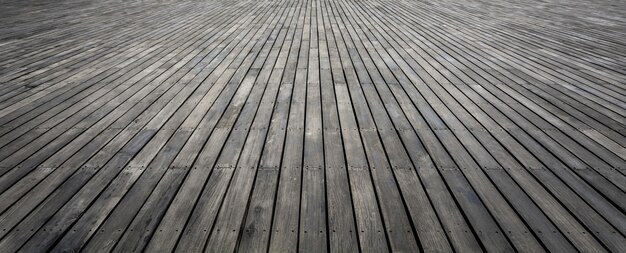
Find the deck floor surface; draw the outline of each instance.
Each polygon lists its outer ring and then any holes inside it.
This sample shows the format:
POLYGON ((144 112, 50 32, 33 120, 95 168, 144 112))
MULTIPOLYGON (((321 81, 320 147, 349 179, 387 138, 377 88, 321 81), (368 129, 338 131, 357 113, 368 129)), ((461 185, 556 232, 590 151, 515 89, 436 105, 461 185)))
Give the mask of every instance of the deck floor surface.
POLYGON ((202 252, 361 252, 543 252, 626 252, 626 2, 613 0, 179 0, 0 0, 0 252, 202 252))

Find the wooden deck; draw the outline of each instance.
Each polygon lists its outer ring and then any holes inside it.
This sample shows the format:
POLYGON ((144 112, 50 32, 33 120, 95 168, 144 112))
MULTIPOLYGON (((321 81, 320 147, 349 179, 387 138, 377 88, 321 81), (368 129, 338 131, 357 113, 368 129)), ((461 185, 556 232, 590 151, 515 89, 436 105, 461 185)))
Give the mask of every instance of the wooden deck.
POLYGON ((264 252, 346 252, 491 251, 626 252, 626 5, 622 0, 436 0, 141 0, 122 1, 102 0, 1 0, 0 9, 0 251, 176 252, 264 252))

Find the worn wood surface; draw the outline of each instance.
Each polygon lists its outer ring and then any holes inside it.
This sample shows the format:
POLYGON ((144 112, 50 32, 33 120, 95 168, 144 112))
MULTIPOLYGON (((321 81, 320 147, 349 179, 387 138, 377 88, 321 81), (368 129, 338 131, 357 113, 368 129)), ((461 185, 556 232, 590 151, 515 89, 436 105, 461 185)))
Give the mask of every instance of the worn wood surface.
POLYGON ((141 0, 122 1, 68 0, 1 0, 0 9, 0 251, 179 252, 326 252, 412 252, 493 251, 626 252, 626 4, 620 1, 404 0, 141 0))

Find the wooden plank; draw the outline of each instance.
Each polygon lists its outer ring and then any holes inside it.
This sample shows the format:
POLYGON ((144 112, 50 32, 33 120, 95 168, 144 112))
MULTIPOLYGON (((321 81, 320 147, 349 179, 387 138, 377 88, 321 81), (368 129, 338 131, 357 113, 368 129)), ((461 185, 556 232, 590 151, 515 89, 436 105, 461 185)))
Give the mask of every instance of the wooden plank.
POLYGON ((320 14, 319 1, 314 1, 311 5, 312 13, 309 40, 308 64, 307 68, 305 118, 302 182, 298 252, 324 252, 328 249, 327 234, 326 194, 325 189, 325 167, 323 125, 321 97, 320 73, 319 69, 320 63, 318 35, 322 18, 320 14))

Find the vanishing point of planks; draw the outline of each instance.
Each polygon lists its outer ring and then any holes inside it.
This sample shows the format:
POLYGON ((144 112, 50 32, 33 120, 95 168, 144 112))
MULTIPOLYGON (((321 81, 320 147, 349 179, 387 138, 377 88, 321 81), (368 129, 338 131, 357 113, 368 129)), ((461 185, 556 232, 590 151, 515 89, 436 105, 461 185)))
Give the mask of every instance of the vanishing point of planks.
POLYGON ((0 0, 0 252, 298 252, 517 252, 626 252, 626 5, 622 0, 546 0, 244 0, 0 0))

